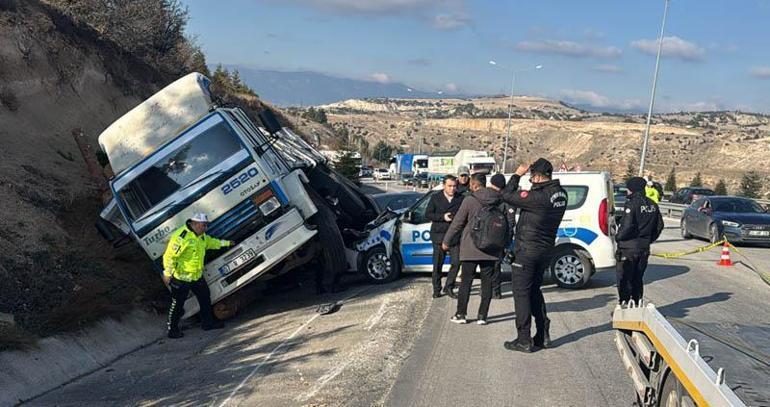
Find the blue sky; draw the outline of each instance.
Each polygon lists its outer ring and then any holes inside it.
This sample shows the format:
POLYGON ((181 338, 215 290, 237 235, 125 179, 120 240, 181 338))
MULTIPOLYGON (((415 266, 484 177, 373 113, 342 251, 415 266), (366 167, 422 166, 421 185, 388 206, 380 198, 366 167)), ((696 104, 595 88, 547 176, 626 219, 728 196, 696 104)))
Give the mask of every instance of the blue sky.
MULTIPOLYGON (((256 68, 286 71, 308 70, 349 78, 397 82, 422 90, 484 94, 507 94, 512 70, 543 64, 542 70, 521 72, 517 77, 516 94, 541 95, 601 108, 645 110, 648 102, 656 47, 663 10, 663 0, 518 1, 452 0, 232 0, 222 1, 186 0, 191 16, 188 33, 197 37, 210 63, 237 64, 256 68)), ((670 0, 656 111, 734 109, 770 112, 770 0, 670 0)))

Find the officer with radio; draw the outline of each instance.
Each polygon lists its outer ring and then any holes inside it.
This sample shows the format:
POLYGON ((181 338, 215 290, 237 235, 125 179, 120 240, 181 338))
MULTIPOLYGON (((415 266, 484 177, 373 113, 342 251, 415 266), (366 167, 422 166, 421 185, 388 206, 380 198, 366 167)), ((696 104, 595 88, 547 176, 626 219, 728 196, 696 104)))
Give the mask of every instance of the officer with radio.
POLYGON ((168 338, 179 338, 183 336, 179 326, 180 319, 184 313, 184 304, 191 290, 199 303, 201 321, 203 330, 220 329, 224 327, 223 323, 214 316, 211 304, 210 293, 208 285, 203 274, 205 254, 207 250, 213 250, 232 246, 232 241, 215 239, 205 234, 208 224, 208 219, 206 213, 198 213, 189 219, 186 224, 175 231, 171 236, 166 250, 163 256, 163 281, 170 289, 172 298, 167 320, 168 338))

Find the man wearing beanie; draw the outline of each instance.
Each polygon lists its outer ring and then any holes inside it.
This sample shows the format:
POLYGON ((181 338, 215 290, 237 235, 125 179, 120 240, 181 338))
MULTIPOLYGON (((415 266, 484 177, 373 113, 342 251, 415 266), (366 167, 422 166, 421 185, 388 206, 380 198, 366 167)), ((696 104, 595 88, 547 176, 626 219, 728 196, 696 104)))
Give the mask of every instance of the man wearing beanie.
POLYGON ((620 304, 632 299, 637 303, 643 296, 643 276, 647 266, 650 246, 660 235, 664 227, 664 222, 657 204, 646 196, 647 181, 640 177, 632 177, 626 184, 629 196, 625 203, 622 218, 616 236, 618 250, 616 254, 617 264, 617 286, 620 304))
POLYGON ((560 184, 559 180, 552 180, 553 165, 547 159, 540 158, 531 165, 520 165, 503 191, 503 200, 521 211, 515 232, 514 263, 512 263, 512 284, 516 318, 517 338, 504 344, 505 349, 522 352, 532 352, 536 347, 545 348, 550 346, 549 324, 544 298, 540 287, 545 270, 549 265, 555 243, 557 231, 567 207, 567 194, 560 184), (518 190, 519 180, 527 171, 531 172, 530 181, 532 185, 530 191, 518 190), (537 333, 531 338, 531 320, 534 316, 537 333))
MULTIPOLYGON (((510 241, 513 237, 515 226, 515 209, 503 201, 500 206, 501 212, 505 214, 507 219, 509 232, 508 231, 507 241, 510 241)), ((494 270, 492 289, 492 295, 494 299, 502 299, 501 284, 501 259, 496 262, 494 270)), ((491 176, 489 188, 501 193, 504 188, 506 183, 504 175, 500 173, 491 176)))

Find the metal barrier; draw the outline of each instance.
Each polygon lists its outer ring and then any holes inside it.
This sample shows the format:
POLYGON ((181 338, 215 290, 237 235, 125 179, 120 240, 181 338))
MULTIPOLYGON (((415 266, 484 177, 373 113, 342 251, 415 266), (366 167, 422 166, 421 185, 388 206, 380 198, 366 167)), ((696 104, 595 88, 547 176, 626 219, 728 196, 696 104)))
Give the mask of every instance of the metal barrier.
POLYGON ((659 207, 663 216, 675 219, 680 219, 688 205, 680 204, 665 202, 660 202, 659 207))
MULTIPOLYGON (((664 217, 667 217, 675 219, 680 219, 684 212, 684 210, 690 205, 681 204, 666 202, 660 202, 659 207, 664 217)), ((770 207, 770 200, 755 199, 756 202, 766 207, 770 207)))

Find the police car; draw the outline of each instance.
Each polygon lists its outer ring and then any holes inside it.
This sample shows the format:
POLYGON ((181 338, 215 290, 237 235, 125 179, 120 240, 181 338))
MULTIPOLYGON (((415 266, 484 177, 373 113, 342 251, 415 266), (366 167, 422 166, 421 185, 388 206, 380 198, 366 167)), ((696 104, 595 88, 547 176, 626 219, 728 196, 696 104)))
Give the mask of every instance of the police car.
MULTIPOLYGON (((548 272, 559 286, 566 288, 579 288, 585 286, 596 271, 615 268, 615 256, 612 181, 609 172, 556 172, 553 176, 560 181, 568 196, 568 206, 557 234, 556 245, 548 272)), ((356 257, 357 268, 375 282, 388 282, 396 278, 400 272, 432 272, 432 243, 430 239, 430 221, 425 218, 425 213, 432 190, 407 210, 396 212, 387 212, 374 222, 367 236, 356 245, 357 252, 356 257)), ((529 175, 524 175, 519 184, 524 189, 530 189, 529 175)), ((449 266, 448 258, 445 264, 445 272, 449 266)))

